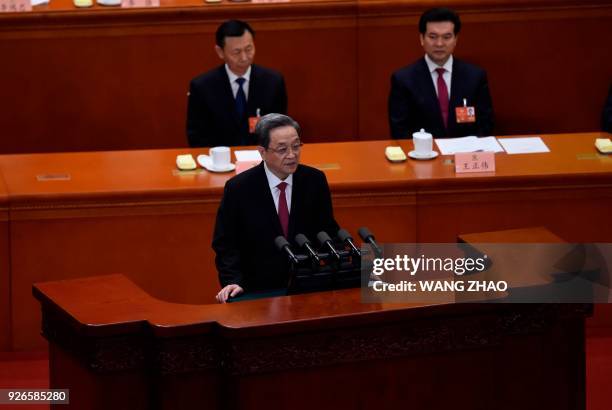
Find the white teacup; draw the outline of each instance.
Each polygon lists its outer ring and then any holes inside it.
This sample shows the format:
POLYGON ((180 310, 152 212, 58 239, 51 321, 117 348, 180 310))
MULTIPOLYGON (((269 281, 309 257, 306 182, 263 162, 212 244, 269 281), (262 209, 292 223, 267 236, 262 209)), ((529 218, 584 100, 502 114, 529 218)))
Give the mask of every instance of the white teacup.
POLYGON ((419 132, 412 133, 413 137, 414 148, 417 154, 427 155, 431 153, 433 149, 433 139, 432 134, 428 133, 423 129, 422 128, 419 132))
POLYGON ((227 168, 230 163, 231 155, 230 148, 225 146, 220 146, 218 147, 214 147, 209 150, 209 155, 211 159, 212 165, 215 168, 220 169, 227 168))

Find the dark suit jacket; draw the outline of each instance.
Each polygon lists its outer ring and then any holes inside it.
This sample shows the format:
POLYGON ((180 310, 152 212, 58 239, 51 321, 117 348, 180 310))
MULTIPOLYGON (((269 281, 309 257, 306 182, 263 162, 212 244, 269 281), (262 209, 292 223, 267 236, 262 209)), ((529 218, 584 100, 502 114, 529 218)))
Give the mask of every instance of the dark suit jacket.
POLYGON ((451 82, 448 123, 448 130, 444 128, 442 116, 433 82, 425 59, 422 58, 416 62, 393 73, 391 80, 391 87, 388 103, 389 122, 392 138, 411 138, 413 133, 423 128, 436 138, 459 137, 471 135, 484 136, 492 135, 494 122, 493 109, 485 71, 475 66, 454 58, 451 82), (463 106, 463 98, 467 98, 467 106, 474 106, 476 111, 476 123, 456 123, 455 107, 463 106))
MULTIPOLYGON (((216 264, 221 285, 237 284, 244 288, 245 292, 284 288, 288 283, 288 270, 289 266, 286 255, 275 248, 274 239, 283 233, 262 163, 257 166, 238 175, 227 181, 217 216, 212 245, 216 253, 216 264)), ((288 241, 296 251, 294 238, 297 233, 304 233, 314 244, 317 232, 325 231, 334 238, 339 228, 333 216, 330 191, 324 173, 316 169, 300 164, 293 176, 293 182, 288 241)))
POLYGON ((247 114, 243 119, 238 118, 235 106, 235 102, 225 67, 222 65, 193 79, 190 84, 188 99, 186 131, 189 145, 193 147, 208 146, 220 146, 255 145, 257 141, 255 135, 248 132, 248 117, 255 116, 258 107, 262 115, 270 113, 279 113, 286 114, 287 108, 287 98, 284 80, 281 74, 275 71, 255 65, 251 66, 247 106, 247 114))
POLYGON ((601 124, 602 130, 607 132, 612 133, 612 83, 610 86, 608 95, 602 114, 601 124))

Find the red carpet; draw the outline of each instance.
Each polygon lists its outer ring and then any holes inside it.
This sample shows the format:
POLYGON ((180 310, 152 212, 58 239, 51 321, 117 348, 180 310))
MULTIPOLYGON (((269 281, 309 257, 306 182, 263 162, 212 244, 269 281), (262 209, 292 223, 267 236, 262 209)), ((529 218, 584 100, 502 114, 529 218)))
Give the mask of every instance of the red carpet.
POLYGON ((587 337, 587 410, 607 410, 612 408, 612 398, 610 394, 610 382, 612 379, 612 334, 611 336, 587 337))
MULTIPOLYGON (((33 353, 15 352, 0 352, 0 388, 18 388, 22 389, 33 388, 48 388, 49 384, 48 359, 46 353, 37 352, 33 353)), ((48 410, 50 405, 0 405, 0 410, 48 410)))

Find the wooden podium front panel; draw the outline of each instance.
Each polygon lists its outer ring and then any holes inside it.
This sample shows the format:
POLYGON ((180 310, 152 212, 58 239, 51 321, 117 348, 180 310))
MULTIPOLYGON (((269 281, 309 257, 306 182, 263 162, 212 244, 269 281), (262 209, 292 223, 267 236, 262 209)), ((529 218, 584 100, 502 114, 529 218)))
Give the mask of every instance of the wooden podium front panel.
MULTIPOLYGON (((545 346, 555 346, 557 340, 547 335, 508 338, 500 345, 440 354, 433 353, 329 366, 322 368, 288 370, 284 372, 248 376, 232 379, 230 409, 288 408, 306 410, 314 408, 376 409, 393 410, 409 403, 411 409, 438 409, 449 408, 465 410, 482 409, 512 410, 517 408, 536 410, 549 406, 556 409, 584 409, 584 393, 578 392, 578 374, 572 375, 566 366, 570 363, 555 363, 556 359, 569 362, 575 359, 555 347, 550 351, 545 346), (307 391, 298 393, 294 390, 307 391)), ((576 327, 569 328, 559 336, 577 338, 569 333, 570 329, 576 331, 576 327)), ((569 367, 580 372, 576 366, 569 367)))

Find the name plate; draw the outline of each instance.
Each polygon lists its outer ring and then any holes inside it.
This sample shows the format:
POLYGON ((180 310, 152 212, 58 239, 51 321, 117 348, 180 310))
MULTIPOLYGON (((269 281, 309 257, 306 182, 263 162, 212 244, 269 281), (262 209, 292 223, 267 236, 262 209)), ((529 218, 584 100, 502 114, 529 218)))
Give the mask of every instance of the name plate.
POLYGON ((27 12, 32 10, 31 0, 0 0, 0 12, 27 12))
POLYGON ((37 181, 67 181, 71 180, 71 175, 66 173, 51 173, 47 174, 40 174, 36 176, 37 181))
POLYGON ((459 153, 455 154, 455 169, 456 173, 466 173, 489 172, 495 172, 495 156, 494 152, 476 152, 472 153, 459 153))
POLYGON ((156 7, 160 7, 160 0, 122 0, 121 5, 122 8, 137 8, 156 7))

